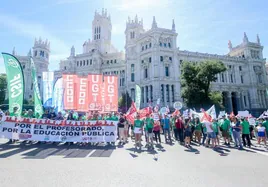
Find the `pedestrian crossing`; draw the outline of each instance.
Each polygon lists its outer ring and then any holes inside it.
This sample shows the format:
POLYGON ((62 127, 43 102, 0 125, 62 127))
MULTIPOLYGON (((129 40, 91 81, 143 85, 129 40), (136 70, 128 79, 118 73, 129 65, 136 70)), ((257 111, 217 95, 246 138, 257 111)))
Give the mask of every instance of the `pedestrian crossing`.
POLYGON ((27 144, 19 142, 18 142, 14 144, 0 144, 0 158, 7 158, 11 157, 18 156, 24 159, 44 159, 55 156, 65 158, 77 158, 100 157, 110 157, 115 149, 115 146, 105 144, 101 143, 97 143, 92 145, 88 145, 82 146, 74 144, 75 145, 55 144, 40 144, 36 143, 32 144, 27 144))

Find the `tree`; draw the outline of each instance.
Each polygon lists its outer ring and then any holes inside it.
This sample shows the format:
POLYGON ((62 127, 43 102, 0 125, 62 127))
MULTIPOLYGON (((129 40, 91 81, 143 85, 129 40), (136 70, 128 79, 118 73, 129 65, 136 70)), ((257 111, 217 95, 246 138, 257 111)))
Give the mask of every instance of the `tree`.
POLYGON ((220 92, 211 92, 210 88, 211 82, 215 82, 217 79, 217 74, 226 71, 226 67, 222 62, 218 61, 206 61, 202 62, 196 64, 191 62, 184 62, 182 66, 182 77, 181 81, 182 91, 182 96, 184 100, 188 107, 204 107, 211 104, 215 104, 222 107, 222 96, 220 92))
POLYGON ((119 99, 118 102, 119 109, 120 107, 123 111, 127 111, 130 106, 131 106, 132 100, 128 93, 129 92, 123 93, 119 99))
POLYGON ((4 103, 7 90, 7 79, 6 74, 0 74, 0 104, 3 104, 4 103))

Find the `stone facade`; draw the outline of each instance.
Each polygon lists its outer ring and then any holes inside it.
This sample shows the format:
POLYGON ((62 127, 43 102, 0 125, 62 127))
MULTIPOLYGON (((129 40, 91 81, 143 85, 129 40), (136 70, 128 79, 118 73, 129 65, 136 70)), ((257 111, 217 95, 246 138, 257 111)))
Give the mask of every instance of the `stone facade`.
MULTIPOLYGON (((228 42, 229 53, 225 55, 202 53, 180 50, 177 44, 177 35, 174 19, 171 23, 171 29, 159 28, 154 16, 151 28, 146 31, 143 27, 143 19, 139 20, 137 16, 132 20, 129 17, 126 23, 125 36, 125 54, 117 50, 111 43, 111 37, 112 25, 110 16, 107 15, 107 11, 102 10, 102 13, 95 12, 94 20, 92 22, 92 39, 85 41, 82 47, 84 53, 76 55, 74 45, 70 51, 70 56, 65 60, 60 61, 60 65, 59 70, 55 72, 55 78, 61 77, 63 73, 72 73, 84 76, 90 73, 108 75, 118 75, 119 96, 124 92, 128 91, 133 99, 135 98, 135 84, 140 85, 142 92, 141 107, 146 107, 150 103, 155 104, 160 97, 162 106, 172 106, 175 101, 182 101, 180 81, 182 63, 186 61, 197 63, 208 60, 216 60, 221 61, 227 66, 227 71, 218 75, 217 81, 212 83, 211 89, 222 92, 224 99, 224 103, 227 112, 243 110, 249 110, 256 114, 268 108, 268 98, 266 93, 267 83, 267 75, 266 71, 265 60, 262 53, 263 49, 258 35, 255 42, 250 42, 245 32, 243 38, 241 45, 233 47, 231 41, 228 42)), ((39 63, 38 67, 38 80, 40 80, 41 72, 47 71, 49 52, 49 45, 39 40, 35 42, 34 49, 33 47, 35 63, 39 63), (40 56, 40 50, 45 51, 45 56, 40 56), (34 54, 37 50, 37 56, 34 54)), ((26 81, 31 81, 29 72, 27 68, 29 57, 19 57, 26 69, 25 78, 27 85, 26 98, 30 98, 32 92, 30 88, 31 84, 26 81)))
POLYGON ((126 83, 125 78, 126 77, 125 70, 125 55, 122 51, 118 51, 111 43, 111 35, 112 27, 110 15, 107 15, 107 11, 102 10, 102 13, 95 12, 94 20, 92 22, 92 40, 89 39, 83 43, 83 54, 76 54, 74 46, 70 49, 70 55, 67 59, 60 62, 60 70, 55 72, 55 76, 56 78, 60 77, 64 73, 76 74, 81 76, 85 76, 89 74, 117 75, 118 75, 119 95, 125 90, 126 83))
POLYGON ((23 70, 24 76, 25 88, 25 92, 24 97, 26 100, 30 100, 34 98, 33 89, 34 91, 33 85, 33 81, 31 75, 31 62, 30 57, 32 56, 36 68, 36 72, 38 84, 40 91, 41 95, 43 93, 42 76, 42 72, 48 71, 49 60, 50 52, 50 42, 46 40, 47 41, 43 41, 40 37, 39 40, 35 39, 34 45, 32 49, 30 49, 27 56, 21 56, 16 54, 15 48, 13 49, 12 54, 16 56, 20 62, 23 70))

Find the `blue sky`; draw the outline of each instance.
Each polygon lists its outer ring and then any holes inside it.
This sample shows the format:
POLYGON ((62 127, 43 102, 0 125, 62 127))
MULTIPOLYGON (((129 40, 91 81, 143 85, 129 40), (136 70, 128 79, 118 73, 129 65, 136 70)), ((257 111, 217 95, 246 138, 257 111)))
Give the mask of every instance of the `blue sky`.
MULTIPOLYGON (((178 33, 177 44, 181 50, 186 50, 217 54, 226 54, 228 51, 228 40, 232 40, 233 46, 240 44, 243 38, 243 32, 246 32, 250 41, 256 41, 256 34, 259 34, 261 43, 264 47, 264 57, 268 57, 268 49, 266 48, 268 44, 267 32, 268 28, 268 2, 264 0, 255 1, 249 0, 238 0, 234 1, 228 0, 204 0, 200 1, 194 0, 101 0, 97 1, 93 0, 48 0, 44 1, 28 0, 11 0, 1 2, 0 11, 0 51, 11 53, 14 46, 18 55, 26 55, 33 45, 35 37, 37 38, 48 39, 51 43, 51 51, 50 70, 54 70, 58 68, 59 61, 69 56, 70 52, 70 48, 73 44, 76 49, 76 53, 81 53, 83 42, 91 37, 91 23, 96 9, 99 13, 105 7, 111 16, 113 26, 112 37, 112 41, 116 48, 120 50, 124 50, 125 35, 124 37, 125 24, 129 15, 132 19, 137 14, 139 18, 143 18, 145 30, 151 27, 153 16, 156 16, 158 27, 171 28, 172 23, 172 19, 175 19, 176 29, 178 33)), ((5 72, 2 57, 0 57, 0 72, 5 72)))

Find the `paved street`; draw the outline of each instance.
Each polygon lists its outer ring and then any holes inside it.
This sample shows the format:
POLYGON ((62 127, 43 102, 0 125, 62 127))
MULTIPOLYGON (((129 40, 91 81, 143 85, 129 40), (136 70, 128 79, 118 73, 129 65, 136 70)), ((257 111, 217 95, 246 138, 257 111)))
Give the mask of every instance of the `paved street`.
POLYGON ((41 186, 123 186, 197 186, 202 187, 208 186, 212 187, 237 186, 259 187, 268 185, 267 175, 268 171, 268 153, 265 149, 257 147, 241 151, 223 146, 215 150, 203 147, 195 146, 190 150, 181 146, 176 142, 172 145, 166 144, 156 147, 155 151, 148 151, 144 148, 139 152, 135 152, 132 141, 123 147, 104 146, 100 144, 92 146, 83 147, 77 146, 37 144, 32 145, 26 144, 18 144, 10 145, 5 143, 5 140, 1 140, 0 149, 0 175, 1 187, 22 186, 32 187, 41 186))

